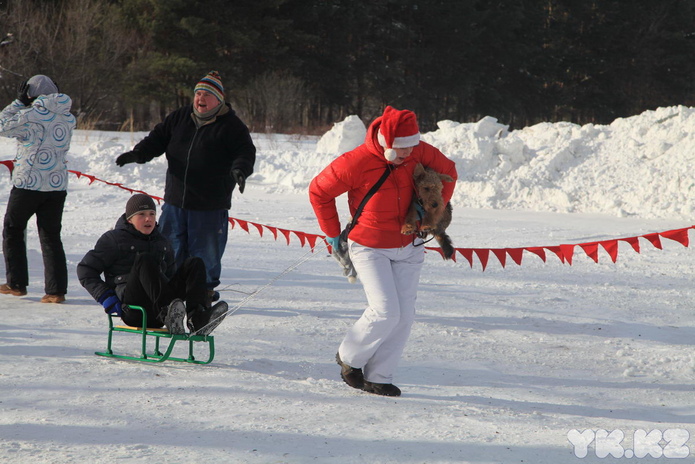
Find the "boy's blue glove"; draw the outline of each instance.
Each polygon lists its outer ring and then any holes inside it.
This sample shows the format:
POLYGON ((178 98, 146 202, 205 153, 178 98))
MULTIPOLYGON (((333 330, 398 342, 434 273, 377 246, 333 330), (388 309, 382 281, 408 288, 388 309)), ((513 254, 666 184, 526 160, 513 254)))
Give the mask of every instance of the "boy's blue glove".
POLYGON ((107 291, 100 297, 99 302, 104 308, 104 309, 107 314, 115 314, 119 317, 123 316, 122 315, 122 303, 118 298, 113 291, 107 291))
POLYGON ((326 237, 325 239, 328 244, 334 249, 336 249, 339 247, 340 237, 341 236, 337 236, 335 237, 326 237))

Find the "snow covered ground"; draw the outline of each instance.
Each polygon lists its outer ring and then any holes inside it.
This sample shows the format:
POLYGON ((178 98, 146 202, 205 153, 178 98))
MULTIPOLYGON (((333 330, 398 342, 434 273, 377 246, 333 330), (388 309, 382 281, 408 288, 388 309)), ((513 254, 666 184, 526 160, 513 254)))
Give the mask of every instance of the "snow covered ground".
MULTIPOLYGON (((526 251, 521 267, 508 260, 505 268, 492 257, 484 272, 478 261, 444 262, 437 253, 428 252, 422 276, 417 320, 395 381, 404 392, 401 398, 380 397, 353 390, 341 382, 334 356, 346 328, 356 320, 366 303, 360 285, 349 284, 325 249, 312 253, 297 240, 233 228, 224 262, 222 295, 237 311, 215 331, 217 355, 207 367, 170 362, 157 365, 112 360, 93 355, 106 347, 106 316, 78 283, 75 265, 124 209, 128 191, 73 175, 65 211, 63 232, 71 279, 66 304, 42 305, 43 272, 35 225, 28 232, 31 284, 27 297, 0 296, 0 463, 162 463, 166 462, 386 464, 407 463, 611 463, 643 457, 639 462, 695 462, 695 378, 692 247, 664 239, 662 251, 640 238, 641 253, 621 241, 616 264, 601 248, 598 264, 577 249, 570 267, 549 253, 546 262, 526 251)), ((528 247, 591 242, 690 227, 694 208, 695 108, 671 107, 620 120, 608 126, 543 124, 512 132, 491 117, 470 125, 446 121, 424 137, 456 161, 460 176, 454 201, 455 219, 449 231, 457 247, 482 248, 528 247)), ((350 117, 322 138, 253 134, 260 152, 256 171, 243 195, 234 194, 232 217, 291 230, 320 234, 305 192, 311 178, 333 158, 361 138, 361 121, 350 117)), ((165 160, 117 169, 113 160, 145 134, 76 131, 72 146, 69 169, 162 196, 165 160)), ((13 159, 16 144, 0 140, 0 160, 13 159)), ((135 340, 122 338, 116 344, 123 352, 136 349, 135 340)), ((9 174, 0 166, 0 191, 9 192, 9 174)))

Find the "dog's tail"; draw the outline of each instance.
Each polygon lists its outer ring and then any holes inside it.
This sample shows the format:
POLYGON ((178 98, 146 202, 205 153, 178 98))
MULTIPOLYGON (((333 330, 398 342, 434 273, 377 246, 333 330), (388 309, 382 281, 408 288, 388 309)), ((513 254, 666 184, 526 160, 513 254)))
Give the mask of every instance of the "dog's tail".
POLYGON ((434 235, 435 240, 438 242, 442 250, 445 259, 450 259, 453 257, 455 250, 452 243, 451 238, 445 232, 441 232, 434 235))

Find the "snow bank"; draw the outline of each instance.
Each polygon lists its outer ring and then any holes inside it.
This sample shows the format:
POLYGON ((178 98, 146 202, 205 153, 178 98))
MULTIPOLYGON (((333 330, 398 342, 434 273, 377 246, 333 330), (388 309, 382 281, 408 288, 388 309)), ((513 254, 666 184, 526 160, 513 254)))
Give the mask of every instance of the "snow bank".
MULTIPOLYGON (((539 124, 510 132, 507 126, 488 116, 475 123, 440 122, 436 131, 423 134, 423 140, 437 147, 456 162, 460 180, 452 203, 459 207, 506 209, 527 209, 536 211, 601 213, 621 216, 691 218, 695 206, 693 163, 695 156, 695 109, 681 106, 648 111, 634 117, 619 119, 608 125, 578 125, 565 122, 539 124)), ((316 151, 320 154, 329 153, 336 156, 361 143, 366 132, 357 117, 350 116, 322 137, 316 151)), ((300 181, 291 185, 297 190, 305 189, 310 178, 300 176, 300 181)))

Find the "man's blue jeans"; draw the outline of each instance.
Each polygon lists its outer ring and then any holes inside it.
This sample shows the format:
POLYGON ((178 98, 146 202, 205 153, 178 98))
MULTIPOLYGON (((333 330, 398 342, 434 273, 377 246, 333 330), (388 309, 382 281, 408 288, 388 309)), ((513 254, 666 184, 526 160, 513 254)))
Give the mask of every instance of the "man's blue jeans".
POLYGON ((206 285, 208 289, 213 289, 220 284, 221 266, 221 260, 224 253, 227 241, 229 220, 227 210, 198 211, 182 209, 165 203, 162 207, 159 223, 161 233, 171 241, 173 246, 177 268, 181 267, 184 261, 189 257, 198 257, 202 259, 206 268, 206 285))

